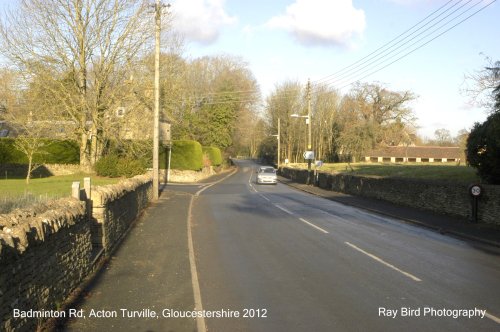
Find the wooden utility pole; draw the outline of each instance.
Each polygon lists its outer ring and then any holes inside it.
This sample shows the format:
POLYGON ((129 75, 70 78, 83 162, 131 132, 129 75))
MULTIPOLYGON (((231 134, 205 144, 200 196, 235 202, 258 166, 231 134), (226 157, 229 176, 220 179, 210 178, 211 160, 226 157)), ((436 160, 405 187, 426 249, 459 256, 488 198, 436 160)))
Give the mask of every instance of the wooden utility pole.
POLYGON ((162 5, 160 0, 156 0, 155 7, 155 67, 154 90, 154 108, 153 141, 153 199, 158 201, 159 195, 159 119, 160 107, 159 103, 160 95, 160 81, 159 77, 160 59, 160 45, 161 23, 161 15, 162 5))

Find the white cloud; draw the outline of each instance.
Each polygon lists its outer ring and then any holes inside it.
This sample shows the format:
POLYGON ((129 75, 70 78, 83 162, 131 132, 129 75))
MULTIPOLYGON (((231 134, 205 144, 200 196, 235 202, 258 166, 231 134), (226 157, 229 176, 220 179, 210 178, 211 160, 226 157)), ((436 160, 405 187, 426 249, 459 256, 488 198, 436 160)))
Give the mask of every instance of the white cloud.
POLYGON ((265 25, 270 28, 282 29, 288 31, 302 44, 309 45, 348 46, 350 45, 354 36, 361 35, 365 27, 365 15, 363 10, 354 8, 352 0, 297 0, 287 7, 285 14, 273 17, 265 25))
POLYGON ((184 35, 186 39, 206 44, 210 44, 217 40, 221 28, 225 26, 233 24, 237 22, 237 18, 227 14, 224 8, 224 4, 225 0, 177 0, 172 4, 171 11, 173 15, 173 24, 175 29, 184 35))

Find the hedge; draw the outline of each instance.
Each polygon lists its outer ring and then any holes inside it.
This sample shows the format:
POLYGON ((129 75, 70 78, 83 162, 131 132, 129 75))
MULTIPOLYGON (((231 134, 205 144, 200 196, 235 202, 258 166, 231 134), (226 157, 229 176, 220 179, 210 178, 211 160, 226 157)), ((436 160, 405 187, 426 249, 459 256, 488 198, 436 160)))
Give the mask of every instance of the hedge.
MULTIPOLYGON (((184 170, 193 170, 197 171, 202 169, 202 158, 203 154, 201 144, 195 141, 187 140, 181 140, 177 141, 172 141, 172 147, 171 158, 172 158, 170 167, 173 169, 184 170)), ((168 153, 168 149, 161 149, 164 151, 168 153)))
MULTIPOLYGON (((46 145, 41 149, 40 153, 36 153, 33 160, 38 163, 53 164, 79 164, 79 159, 80 155, 79 150, 79 146, 77 142, 69 140, 41 139, 46 145)), ((0 163, 5 164, 27 164, 28 162, 26 155, 24 154, 15 147, 15 138, 0 138, 0 163)))
POLYGON ((202 147, 202 152, 207 155, 210 161, 212 166, 219 166, 221 165, 223 160, 222 158, 222 154, 219 148, 215 147, 202 147))
POLYGON ((467 140, 467 159, 470 165, 476 168, 477 172, 481 179, 491 184, 500 184, 500 111, 490 115, 484 123, 476 123, 470 133, 467 140))

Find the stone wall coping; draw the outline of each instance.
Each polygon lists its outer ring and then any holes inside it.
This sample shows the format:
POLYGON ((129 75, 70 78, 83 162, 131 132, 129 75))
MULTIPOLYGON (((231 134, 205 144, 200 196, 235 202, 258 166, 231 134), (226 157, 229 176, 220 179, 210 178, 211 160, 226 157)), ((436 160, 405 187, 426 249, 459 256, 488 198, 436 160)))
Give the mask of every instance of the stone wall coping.
POLYGON ((101 186, 92 187, 91 195, 91 199, 93 202, 93 206, 96 207, 102 206, 123 196, 130 192, 134 191, 139 187, 148 183, 152 181, 152 176, 148 174, 143 175, 139 175, 119 182, 120 183, 101 186))
POLYGON ((86 219, 86 212, 85 203, 71 197, 67 197, 47 203, 48 210, 40 213, 19 209, 14 211, 13 213, 0 215, 0 262, 8 254, 22 254, 30 245, 34 245, 44 241, 47 237, 63 228, 68 227, 76 223, 86 219))

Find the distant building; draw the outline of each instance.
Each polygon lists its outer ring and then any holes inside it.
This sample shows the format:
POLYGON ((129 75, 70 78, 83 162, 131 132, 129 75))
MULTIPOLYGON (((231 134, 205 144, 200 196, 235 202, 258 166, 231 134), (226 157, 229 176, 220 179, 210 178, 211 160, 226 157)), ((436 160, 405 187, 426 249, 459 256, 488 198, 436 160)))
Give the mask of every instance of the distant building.
POLYGON ((463 157, 463 150, 459 147, 447 147, 425 146, 410 146, 406 147, 402 146, 389 146, 371 150, 365 154, 365 161, 368 162, 453 162, 458 163, 463 157))

